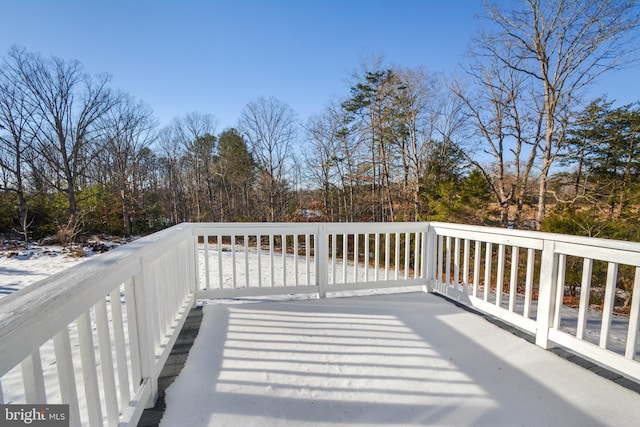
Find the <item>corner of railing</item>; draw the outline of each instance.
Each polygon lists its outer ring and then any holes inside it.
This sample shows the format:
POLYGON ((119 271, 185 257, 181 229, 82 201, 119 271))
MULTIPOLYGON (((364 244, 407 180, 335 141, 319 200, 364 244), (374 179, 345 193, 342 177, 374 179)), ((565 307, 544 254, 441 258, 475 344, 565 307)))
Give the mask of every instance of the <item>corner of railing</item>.
POLYGON ((140 258, 141 266, 141 270, 134 278, 135 307, 136 315, 136 324, 138 328, 138 335, 140 358, 140 372, 142 381, 148 381, 150 389, 150 396, 147 402, 145 402, 145 408, 150 408, 154 406, 158 396, 158 382, 157 369, 155 361, 155 326, 157 322, 154 316, 155 312, 154 308, 156 300, 153 284, 150 279, 149 263, 144 256, 140 258))
POLYGON ((425 223, 426 229, 423 233, 422 258, 423 259, 422 268, 422 279, 424 279, 425 283, 424 287, 426 292, 433 292, 434 288, 436 259, 435 257, 436 253, 437 237, 435 230, 429 222, 425 223))
POLYGON ((328 283, 328 243, 327 226, 319 223, 314 241, 315 276, 316 281, 316 285, 318 288, 318 298, 326 298, 326 291, 328 283))
POLYGON ((189 257, 191 284, 191 289, 194 293, 198 293, 200 280, 199 276, 198 253, 198 236, 195 229, 195 225, 190 223, 187 228, 187 236, 191 241, 189 257))
POLYGON ((536 345, 546 349, 550 348, 549 329, 551 328, 555 309, 555 299, 558 270, 558 257, 555 251, 555 241, 551 240, 544 240, 542 253, 540 275, 537 312, 536 321, 537 325, 536 334, 536 345))

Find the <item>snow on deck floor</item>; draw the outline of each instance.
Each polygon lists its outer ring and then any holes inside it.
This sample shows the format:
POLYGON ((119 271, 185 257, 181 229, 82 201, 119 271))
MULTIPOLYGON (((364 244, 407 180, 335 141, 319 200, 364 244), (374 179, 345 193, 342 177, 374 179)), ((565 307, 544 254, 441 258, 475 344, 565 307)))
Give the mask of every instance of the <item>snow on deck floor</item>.
POLYGON ((640 425, 640 395, 538 347, 434 295, 423 293, 402 294, 238 305, 206 305, 200 331, 181 374, 167 390, 167 407, 161 426, 320 426, 339 425, 556 426, 640 425))

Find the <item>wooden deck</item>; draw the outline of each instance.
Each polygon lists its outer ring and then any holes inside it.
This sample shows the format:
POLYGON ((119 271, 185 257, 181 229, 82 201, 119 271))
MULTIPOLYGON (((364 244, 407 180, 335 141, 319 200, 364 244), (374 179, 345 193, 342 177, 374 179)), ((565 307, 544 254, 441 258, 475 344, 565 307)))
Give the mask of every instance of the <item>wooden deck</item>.
POLYGON ((203 312, 202 307, 196 307, 191 310, 185 322, 158 380, 159 394, 158 399, 154 407, 144 411, 141 418, 138 423, 138 427, 151 427, 158 426, 166 408, 165 395, 166 389, 173 383, 184 367, 191 349, 199 332, 203 316, 203 312))
MULTIPOLYGON (((205 305, 203 323, 183 371, 166 391, 166 408, 160 425, 231 425, 290 426, 355 425, 434 425, 540 426, 545 425, 636 426, 640 419, 640 397, 638 384, 559 349, 546 351, 531 344, 530 337, 501 327, 481 316, 463 309, 434 294, 412 293, 361 297, 235 305, 205 305)), ((141 425, 155 425, 161 414, 157 409, 154 417, 144 416, 141 425)))

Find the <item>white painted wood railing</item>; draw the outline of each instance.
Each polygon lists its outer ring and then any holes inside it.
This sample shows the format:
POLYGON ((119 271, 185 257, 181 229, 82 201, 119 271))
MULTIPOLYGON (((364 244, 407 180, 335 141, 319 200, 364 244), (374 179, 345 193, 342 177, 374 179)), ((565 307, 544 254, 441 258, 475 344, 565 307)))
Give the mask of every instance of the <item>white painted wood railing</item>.
POLYGON ((423 286, 425 282, 421 262, 423 256, 426 227, 421 223, 379 223, 277 224, 197 224, 192 228, 198 244, 199 264, 199 285, 198 298, 220 298, 291 294, 319 294, 322 298, 328 293, 376 289, 403 286, 423 286))
POLYGON ((157 397, 157 379, 195 298, 195 255, 193 241, 189 226, 181 225, 138 240, 39 282, 0 300, 0 403, 25 404, 29 403, 70 404, 70 425, 135 425, 145 407, 152 406, 157 397))
POLYGON ((640 354, 638 350, 638 335, 640 323, 640 243, 543 233, 430 222, 428 232, 429 262, 433 267, 428 274, 429 286, 432 290, 501 319, 535 335, 536 344, 544 348, 557 344, 640 382, 640 354), (573 286, 580 289, 577 307, 563 305, 569 278, 573 281, 573 286), (628 305, 628 315, 613 315, 617 296, 624 292, 628 294, 620 297, 631 299, 628 305), (596 289, 601 290, 597 304, 591 291, 596 289), (600 274, 596 274, 594 266, 600 262, 600 274), (623 280, 627 282, 627 290, 621 289, 623 280))
POLYGON ((152 406, 156 399, 158 377, 188 313, 198 299, 303 294, 320 297, 348 292, 382 289, 423 289, 447 296, 536 335, 536 343, 546 349, 556 343, 636 380, 640 380, 640 365, 637 345, 640 307, 640 244, 633 243, 442 223, 338 223, 264 224, 252 223, 214 224, 182 224, 136 241, 0 299, 0 403, 70 403, 72 425, 135 425, 145 407, 152 406), (581 268, 579 307, 571 309, 562 304, 568 279, 575 282, 577 264, 581 268), (614 315, 616 293, 625 279, 631 298, 629 316, 614 315), (601 308, 589 306, 589 296, 598 289, 604 289, 601 308))

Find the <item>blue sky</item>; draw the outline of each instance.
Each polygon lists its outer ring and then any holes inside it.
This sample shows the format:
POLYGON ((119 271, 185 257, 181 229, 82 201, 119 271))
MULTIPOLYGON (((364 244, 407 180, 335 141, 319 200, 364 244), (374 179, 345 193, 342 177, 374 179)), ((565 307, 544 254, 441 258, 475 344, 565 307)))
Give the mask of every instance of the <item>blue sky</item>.
MULTIPOLYGON (((172 118, 194 111, 213 114, 219 121, 218 131, 235 125, 244 105, 260 97, 273 96, 291 105, 304 123, 310 115, 321 112, 330 99, 348 95, 350 75, 367 55, 384 55, 387 63, 410 67, 422 65, 430 72, 460 72, 459 64, 472 34, 483 23, 475 17, 483 11, 481 0, 262 0, 211 1, 129 0, 0 0, 0 53, 3 57, 11 45, 16 44, 44 55, 79 60, 90 74, 106 72, 113 76, 113 86, 126 91, 150 105, 161 125, 169 124, 172 118)), ((640 100, 639 65, 605 79, 597 88, 598 94, 606 93, 619 104, 640 100)))

